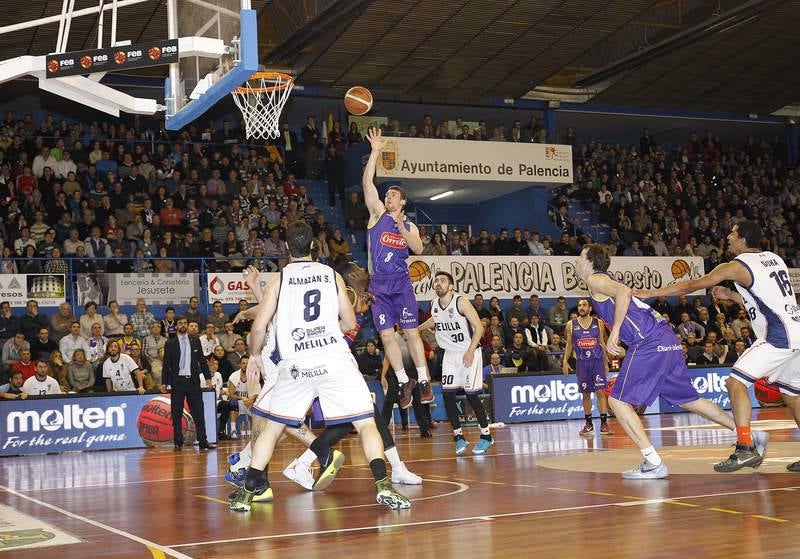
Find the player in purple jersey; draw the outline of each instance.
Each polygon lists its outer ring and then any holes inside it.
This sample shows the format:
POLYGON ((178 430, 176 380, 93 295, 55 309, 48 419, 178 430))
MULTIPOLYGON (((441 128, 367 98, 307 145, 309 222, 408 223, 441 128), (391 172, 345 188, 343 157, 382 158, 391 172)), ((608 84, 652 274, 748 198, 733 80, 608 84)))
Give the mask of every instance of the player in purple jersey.
MULTIPOLYGON (((622 354, 621 343, 628 347, 614 386, 609 403, 623 429, 639 448, 644 458, 642 465, 622 473, 624 479, 657 479, 667 477, 668 468, 652 445, 639 417, 632 407, 641 405, 648 406, 660 396, 669 403, 698 414, 731 430, 736 430, 733 417, 708 400, 699 397, 691 382, 677 337, 660 314, 632 295, 632 289, 616 280, 608 273, 610 258, 605 246, 591 244, 585 246, 575 263, 577 277, 585 282, 591 295, 593 308, 600 318, 612 325, 606 346, 609 355, 622 354)), ((766 433, 754 434, 761 444, 766 444, 766 433)))
POLYGON ((608 405, 605 390, 607 383, 608 362, 605 353, 605 325, 604 320, 590 316, 591 306, 587 299, 581 299, 577 304, 578 318, 571 320, 565 327, 566 343, 562 366, 564 375, 568 375, 570 370, 569 360, 574 351, 576 363, 575 369, 579 389, 582 394, 585 414, 585 424, 579 435, 591 435, 594 431, 592 420, 592 391, 596 394, 598 409, 601 421, 600 431, 601 435, 611 435, 607 422, 608 405))
POLYGON ((409 378, 403 366, 401 351, 394 334, 394 324, 398 325, 405 333, 411 355, 417 370, 423 404, 433 402, 433 396, 424 348, 418 329, 418 307, 409 275, 406 261, 410 250, 417 255, 423 252, 423 244, 416 226, 406 219, 404 211, 407 201, 406 195, 402 188, 395 186, 389 188, 382 203, 373 180, 376 171, 377 161, 385 144, 379 128, 371 128, 367 135, 372 149, 363 174, 363 187, 365 203, 370 213, 368 236, 370 291, 373 297, 372 310, 373 320, 381 338, 388 359, 400 384, 400 408, 407 409, 411 404, 415 381, 409 378))

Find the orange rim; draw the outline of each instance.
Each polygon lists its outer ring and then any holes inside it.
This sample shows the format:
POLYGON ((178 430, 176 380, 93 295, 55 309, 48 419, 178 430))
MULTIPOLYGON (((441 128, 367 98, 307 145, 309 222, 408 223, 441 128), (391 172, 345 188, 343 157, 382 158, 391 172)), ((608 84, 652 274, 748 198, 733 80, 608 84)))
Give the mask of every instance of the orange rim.
POLYGON ((247 81, 249 82, 253 80, 270 79, 276 80, 280 78, 281 82, 277 85, 268 87, 249 87, 241 86, 234 89, 235 92, 244 94, 253 92, 256 93, 269 93, 286 89, 293 80, 292 76, 279 72, 255 72, 247 81))

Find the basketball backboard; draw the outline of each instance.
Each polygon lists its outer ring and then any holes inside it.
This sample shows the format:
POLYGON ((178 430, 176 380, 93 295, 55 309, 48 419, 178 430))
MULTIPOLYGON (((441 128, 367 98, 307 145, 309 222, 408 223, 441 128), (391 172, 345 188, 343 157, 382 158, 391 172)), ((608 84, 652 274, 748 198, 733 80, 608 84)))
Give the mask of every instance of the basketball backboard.
POLYGON ((115 116, 122 112, 150 115, 165 110, 167 129, 177 130, 199 118, 221 99, 243 83, 258 70, 257 14, 248 0, 64 0, 61 14, 21 21, 0 27, 0 35, 42 27, 44 37, 54 36, 56 41, 39 44, 35 52, 0 61, 0 83, 28 75, 38 78, 40 88, 115 116), (106 72, 128 70, 169 64, 163 100, 133 96, 108 86, 101 82, 106 72), (96 41, 96 49, 76 51, 73 44, 94 47, 96 41), (79 18, 81 22, 73 32, 72 21, 79 18))

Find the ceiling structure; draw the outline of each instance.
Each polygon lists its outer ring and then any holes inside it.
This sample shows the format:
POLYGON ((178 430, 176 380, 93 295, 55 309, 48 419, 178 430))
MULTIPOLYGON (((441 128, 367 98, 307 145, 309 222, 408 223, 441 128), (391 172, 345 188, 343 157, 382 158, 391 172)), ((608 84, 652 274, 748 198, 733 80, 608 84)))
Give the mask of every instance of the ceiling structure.
MULTIPOLYGON (((253 9, 259 12, 259 39, 262 62, 298 70, 300 84, 342 91, 357 83, 397 99, 453 103, 478 103, 485 98, 529 98, 591 101, 601 105, 707 111, 768 114, 799 100, 800 74, 792 66, 800 50, 800 0, 271 0, 252 0, 253 9)), ((118 37, 134 43, 167 37, 166 0, 147 0, 121 8, 118 37)), ((54 50, 59 23, 53 23, 0 35, 0 51, 5 59, 27 54, 45 54, 54 50)), ((10 10, 5 15, 3 26, 60 14, 63 0, 26 0, 26 10, 10 10)), ((89 49, 97 44, 97 15, 73 18, 67 51, 89 49)), ((178 0, 181 13, 189 13, 193 1, 237 6, 239 0, 178 0)), ((97 6, 100 0, 75 0, 75 10, 97 6)), ((149 69, 150 75, 165 75, 166 68, 149 69)), ((105 14, 106 37, 110 26, 110 11, 105 14)))

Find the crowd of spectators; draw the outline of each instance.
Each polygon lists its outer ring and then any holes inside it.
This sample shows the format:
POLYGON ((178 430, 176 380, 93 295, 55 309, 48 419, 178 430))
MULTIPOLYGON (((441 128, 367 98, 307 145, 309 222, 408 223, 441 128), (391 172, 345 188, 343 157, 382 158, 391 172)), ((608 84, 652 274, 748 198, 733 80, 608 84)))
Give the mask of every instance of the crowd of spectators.
MULTIPOLYGON (((245 147, 239 131, 229 124, 190 127, 173 138, 135 122, 58 122, 51 116, 36 124, 29 114, 20 119, 8 112, 0 127, 0 273, 63 273, 67 268, 65 257, 73 258, 73 272, 197 271, 199 258, 206 258, 210 270, 239 270, 250 264, 275 271, 286 263, 285 228, 294 219, 308 220, 315 232, 319 259, 327 262, 349 254, 356 232, 365 229, 368 214, 358 192, 345 193, 343 152, 363 138, 354 124, 346 131, 336 122, 326 136, 311 116, 297 133, 284 122, 278 139, 267 145, 245 147), (328 180, 330 207, 339 197, 345 230, 332 227, 296 177, 328 180)), ((797 173, 787 165, 786 146, 777 138, 767 142, 748 139, 743 146, 726 145, 711 130, 701 139, 693 134, 684 145, 667 148, 645 129, 638 143, 626 146, 580 141, 571 127, 559 138, 548 138, 574 146, 574 184, 560 188, 552 202, 556 236, 525 228, 449 232, 420 226, 425 255, 577 255, 597 230, 584 231, 580 219, 569 216, 569 202, 577 202, 608 230, 612 253, 630 256, 701 256, 707 269, 725 260, 724 241, 731 228, 742 219, 754 219, 764 228, 763 246, 780 254, 792 268, 800 265, 800 220, 795 209, 800 193, 797 173)), ((127 318, 113 302, 102 316, 92 303, 78 319, 67 306, 45 318, 31 301, 23 316, 15 317, 7 303, 0 304, 0 339, 2 343, 2 380, 13 386, 16 372, 21 372, 23 383, 36 375, 37 362, 47 363, 46 374, 57 380, 60 390, 79 391, 103 389, 97 366, 105 356, 108 339, 118 340, 122 351, 146 366, 147 391, 159 389, 160 353, 175 317, 174 311, 156 319, 141 305, 127 318)), ((482 342, 487 366, 511 366, 530 371, 560 370, 563 326, 572 314, 561 299, 544 312, 535 294, 523 310, 522 295, 516 295, 512 307, 504 312, 495 297, 486 308, 480 296, 474 302, 487 330, 482 342)), ((689 308, 658 302, 686 346, 687 359, 728 361, 753 341, 746 315, 713 302, 706 309, 699 299, 689 308)), ((388 136, 519 142, 547 142, 547 132, 534 116, 525 126, 517 119, 509 127, 467 124, 460 118, 435 124, 430 114, 404 127, 394 118, 383 128, 388 136)), ((192 306, 185 311, 207 351, 219 358, 219 368, 225 382, 244 352, 243 332, 217 304, 207 320, 192 306)), ((366 373, 375 370, 381 350, 374 342, 360 358, 366 373)))
MULTIPOLYGON (((36 301, 30 300, 23 314, 15 316, 7 302, 0 303, 0 346, 2 350, 2 363, 0 367, 0 394, 17 397, 15 386, 30 395, 115 391, 121 386, 130 386, 141 392, 161 392, 164 348, 167 340, 177 335, 177 309, 166 307, 163 317, 156 317, 148 309, 144 301, 140 299, 131 315, 122 314, 116 301, 110 302, 104 314, 99 313, 95 302, 86 303, 82 316, 76 318, 69 303, 64 303, 50 316, 40 313, 36 301), (103 374, 103 363, 109 357, 112 344, 133 360, 142 374, 123 383, 106 383, 103 374), (36 380, 27 382, 36 375, 40 363, 44 374, 54 380, 44 384, 36 380)), ((246 340, 252 320, 234 321, 239 312, 249 306, 243 300, 232 314, 224 313, 221 303, 216 301, 209 316, 201 312, 198 297, 192 297, 186 307, 180 309, 189 326, 189 335, 198 337, 205 357, 214 361, 223 383, 227 383, 230 377, 239 367, 241 359, 246 356, 246 340)))

